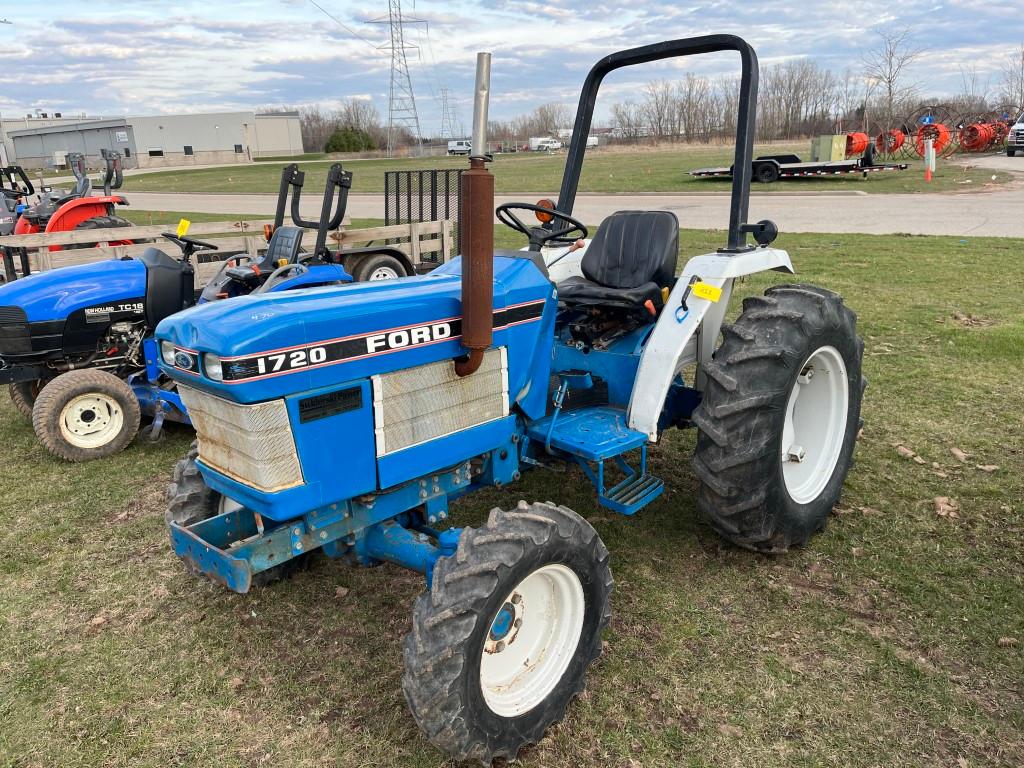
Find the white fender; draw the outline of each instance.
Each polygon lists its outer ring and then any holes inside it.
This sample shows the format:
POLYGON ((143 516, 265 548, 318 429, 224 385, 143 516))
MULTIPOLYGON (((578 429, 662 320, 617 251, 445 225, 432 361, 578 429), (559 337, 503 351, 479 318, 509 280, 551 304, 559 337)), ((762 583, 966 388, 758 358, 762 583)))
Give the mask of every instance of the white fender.
POLYGON ((549 278, 553 283, 557 284, 573 276, 582 276, 581 261, 592 240, 586 239, 582 248, 569 252, 570 246, 564 245, 542 248, 541 253, 543 259, 549 270, 549 278))
POLYGON ((740 254, 709 253, 691 258, 682 271, 654 328, 642 354, 629 406, 629 426, 633 429, 645 433, 651 442, 656 442, 658 423, 670 386, 677 375, 686 365, 709 361, 728 305, 734 280, 738 277, 770 270, 794 272, 788 252, 772 248, 757 248, 740 254), (690 294, 687 300, 688 311, 682 311, 681 301, 690 281, 695 275, 702 282, 722 289, 721 297, 715 303, 690 294))

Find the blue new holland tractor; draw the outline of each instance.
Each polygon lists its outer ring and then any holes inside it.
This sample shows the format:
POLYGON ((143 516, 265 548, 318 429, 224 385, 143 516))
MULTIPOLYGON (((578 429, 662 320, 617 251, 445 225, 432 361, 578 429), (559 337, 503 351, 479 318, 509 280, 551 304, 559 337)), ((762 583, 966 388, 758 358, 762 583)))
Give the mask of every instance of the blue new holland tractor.
MULTIPOLYGON (((159 439, 164 421, 191 423, 172 379, 160 372, 153 332, 160 321, 195 304, 306 286, 346 282, 353 280, 326 245, 327 233, 341 224, 352 176, 337 163, 329 169, 320 219, 306 222, 297 213, 304 176, 294 163, 283 170, 274 229, 264 256, 256 260, 245 254, 233 254, 197 296, 192 259, 199 252, 217 251, 217 245, 171 232, 162 235, 181 249, 178 259, 153 246, 135 258, 113 259, 33 274, 0 287, 0 384, 7 384, 17 411, 30 420, 41 444, 56 457, 77 462, 106 457, 124 449, 138 433, 142 415, 153 420, 143 430, 150 439, 159 439), (317 229, 317 242, 312 252, 302 251, 303 229, 317 229), (289 196, 293 226, 282 225, 289 196)), ((361 249, 390 258, 394 248, 361 249)))
POLYGON ((739 37, 718 35, 664 42, 611 54, 593 66, 582 91, 559 197, 555 206, 501 205, 498 218, 530 238, 524 251, 493 250, 493 179, 485 165, 489 54, 479 56, 472 156, 463 182, 462 256, 422 277, 242 297, 170 317, 157 328, 164 373, 175 380, 197 432, 197 444, 175 468, 167 515, 172 546, 188 567, 240 593, 282 575, 317 551, 364 565, 391 562, 424 573, 427 590, 417 599, 405 644, 403 686, 413 717, 432 742, 458 759, 512 758, 562 716, 600 650, 613 585, 608 552, 594 528, 573 510, 546 501, 493 510, 482 528, 444 528, 451 500, 483 488, 506 486, 527 470, 578 466, 604 507, 630 516, 659 497, 665 486, 647 470, 647 451, 671 427, 697 427, 698 506, 724 538, 755 551, 779 552, 802 543, 824 526, 849 469, 860 417, 863 345, 856 333, 854 315, 834 292, 806 285, 780 285, 746 301, 735 323, 722 325, 735 279, 765 270, 794 271, 787 253, 770 246, 777 232, 771 223, 746 224, 758 73, 755 51, 739 37), (717 252, 692 257, 677 277, 678 221, 669 211, 622 211, 605 220, 593 235, 571 215, 597 92, 604 75, 626 65, 725 50, 737 51, 742 59, 741 97, 727 245, 717 252), (579 273, 552 280, 555 261, 562 267, 571 251, 579 273), (520 212, 537 211, 547 223, 531 227, 520 212))

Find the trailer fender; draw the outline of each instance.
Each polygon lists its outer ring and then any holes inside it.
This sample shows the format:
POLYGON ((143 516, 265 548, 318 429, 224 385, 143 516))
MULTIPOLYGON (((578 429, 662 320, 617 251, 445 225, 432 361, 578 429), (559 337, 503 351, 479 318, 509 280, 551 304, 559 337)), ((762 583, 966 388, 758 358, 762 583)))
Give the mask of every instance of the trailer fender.
MULTIPOLYGON (((734 280, 739 277, 771 270, 794 273, 790 257, 785 250, 764 247, 737 254, 711 253, 694 257, 689 260, 676 282, 642 354, 629 406, 629 428, 648 434, 648 439, 653 442, 658 439, 658 423, 671 385, 680 371, 689 364, 709 362, 728 306, 734 280), (721 294, 714 301, 694 294, 692 286, 696 281, 720 290, 721 294), (684 294, 687 302, 683 308, 684 294)), ((697 388, 701 389, 701 375, 698 369, 697 388)))

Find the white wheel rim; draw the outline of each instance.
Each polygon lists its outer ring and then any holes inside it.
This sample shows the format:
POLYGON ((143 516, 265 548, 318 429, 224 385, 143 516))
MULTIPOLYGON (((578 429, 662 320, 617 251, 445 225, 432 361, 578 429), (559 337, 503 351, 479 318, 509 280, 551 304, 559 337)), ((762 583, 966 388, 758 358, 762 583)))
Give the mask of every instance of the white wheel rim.
POLYGON ((375 269, 370 275, 368 279, 370 281, 375 281, 396 279, 400 276, 394 268, 382 266, 375 269))
POLYGON ((582 631, 585 614, 585 597, 579 577, 569 567, 559 564, 548 564, 532 572, 508 596, 492 620, 480 659, 480 686, 486 705, 498 716, 514 717, 529 711, 545 700, 561 680, 575 654, 582 631))
POLYGON ((817 498, 827 485, 832 476, 841 454, 847 425, 849 396, 847 373, 842 356, 833 346, 824 346, 813 352, 803 364, 788 399, 781 445, 781 458, 785 485, 790 496, 796 503, 805 504, 817 498))
POLYGON ((85 449, 95 449, 106 445, 120 433, 124 425, 124 414, 118 402, 113 398, 101 393, 90 393, 77 396, 65 405, 60 414, 59 423, 62 436, 72 446, 85 449))

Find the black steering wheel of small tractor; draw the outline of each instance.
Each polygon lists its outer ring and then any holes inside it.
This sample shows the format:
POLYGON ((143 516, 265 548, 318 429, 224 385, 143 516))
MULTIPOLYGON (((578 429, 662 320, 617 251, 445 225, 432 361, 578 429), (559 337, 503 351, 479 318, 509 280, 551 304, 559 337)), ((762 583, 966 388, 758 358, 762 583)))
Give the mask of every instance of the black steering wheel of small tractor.
POLYGON ((553 208, 527 203, 516 202, 499 205, 495 211, 497 219, 505 225, 529 237, 529 250, 538 250, 547 244, 562 245, 570 245, 578 240, 588 238, 588 229, 583 223, 567 214, 553 208), (551 217, 552 229, 540 226, 528 226, 511 211, 516 209, 545 214, 551 217), (564 226, 559 226, 559 222, 564 222, 564 226))
POLYGON ((189 257, 198 250, 202 249, 209 250, 218 250, 218 246, 207 242, 184 236, 179 236, 175 233, 169 232, 165 232, 161 235, 179 247, 185 257, 189 257))

